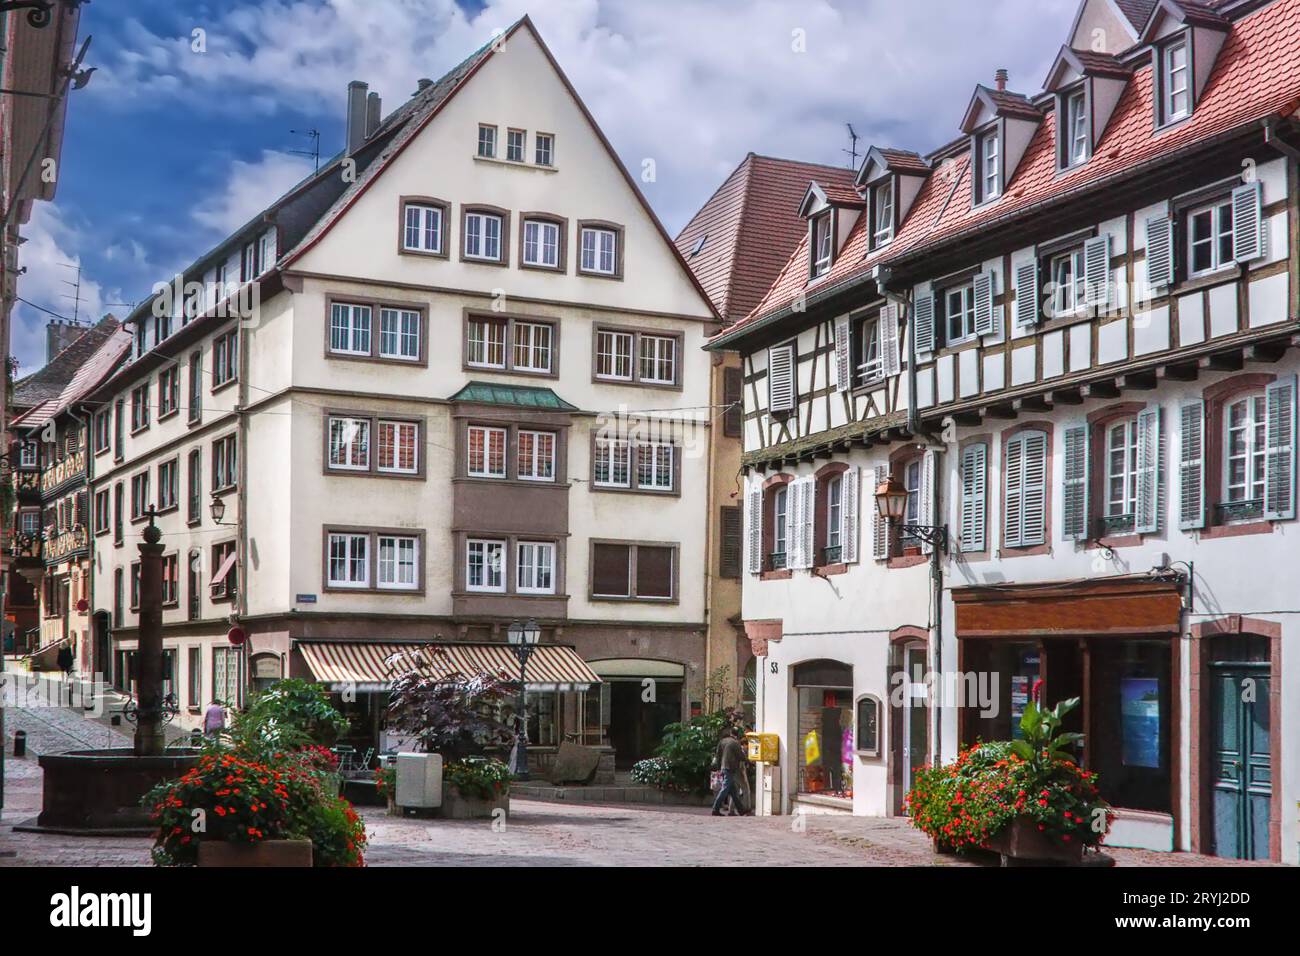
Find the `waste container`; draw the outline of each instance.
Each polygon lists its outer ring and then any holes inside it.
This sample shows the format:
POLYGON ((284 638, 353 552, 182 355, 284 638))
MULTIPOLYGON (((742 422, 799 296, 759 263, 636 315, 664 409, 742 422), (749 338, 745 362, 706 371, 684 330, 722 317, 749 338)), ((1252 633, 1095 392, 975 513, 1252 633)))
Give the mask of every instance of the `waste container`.
POLYGON ((26 732, 22 730, 15 731, 13 752, 14 756, 18 758, 24 757, 26 753, 27 736, 26 732))

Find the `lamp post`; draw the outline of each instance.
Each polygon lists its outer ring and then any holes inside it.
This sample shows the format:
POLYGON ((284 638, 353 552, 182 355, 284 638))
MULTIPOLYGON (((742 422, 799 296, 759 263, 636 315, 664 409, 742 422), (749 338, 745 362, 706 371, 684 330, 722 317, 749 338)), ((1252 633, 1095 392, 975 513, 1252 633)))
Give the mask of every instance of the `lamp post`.
POLYGON ((517 733, 510 760, 510 772, 516 780, 529 780, 527 746, 526 699, 526 664, 540 638, 540 627, 534 619, 530 619, 525 623, 512 621, 507 630, 508 641, 519 662, 520 670, 517 712, 517 733))
POLYGON ((908 491, 891 473, 876 489, 875 496, 877 511, 880 517, 898 527, 902 533, 916 538, 933 547, 936 553, 940 551, 946 554, 948 550, 948 530, 946 525, 939 526, 907 523, 903 521, 907 505, 908 491))
POLYGON ((226 506, 223 498, 213 493, 210 503, 210 513, 215 524, 221 525, 225 514, 226 506))

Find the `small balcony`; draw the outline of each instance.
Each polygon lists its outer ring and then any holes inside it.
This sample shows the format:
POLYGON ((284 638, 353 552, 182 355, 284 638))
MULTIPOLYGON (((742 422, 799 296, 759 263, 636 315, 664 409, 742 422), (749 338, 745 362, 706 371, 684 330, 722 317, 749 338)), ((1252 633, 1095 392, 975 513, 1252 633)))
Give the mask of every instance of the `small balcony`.
POLYGON ((1216 512, 1216 524, 1228 524, 1261 520, 1264 513, 1264 503, 1262 499, 1250 499, 1221 503, 1215 506, 1216 512))
POLYGON ((822 549, 822 565, 836 565, 841 563, 842 555, 842 548, 839 546, 827 547, 822 549))
POLYGON ((35 470, 19 470, 12 473, 13 484, 18 502, 29 503, 39 502, 41 489, 41 474, 35 470))
POLYGON ((1135 527, 1135 514, 1127 514, 1107 515, 1099 519, 1099 533, 1102 538, 1132 534, 1135 527))
POLYGON ((42 535, 38 532, 18 532, 13 537, 10 547, 11 556, 17 561, 39 560, 42 555, 42 535))
POLYGON ((43 495, 50 495, 65 485, 83 477, 86 471, 86 451, 82 449, 64 457, 59 461, 43 470, 40 477, 40 490, 43 495))
POLYGON ((783 551, 781 552, 773 552, 769 555, 768 566, 768 570, 775 571, 785 570, 787 566, 787 553, 783 551))
POLYGON ((60 531, 52 526, 46 529, 44 548, 44 560, 47 565, 58 563, 85 551, 88 544, 87 529, 82 525, 75 525, 60 531))

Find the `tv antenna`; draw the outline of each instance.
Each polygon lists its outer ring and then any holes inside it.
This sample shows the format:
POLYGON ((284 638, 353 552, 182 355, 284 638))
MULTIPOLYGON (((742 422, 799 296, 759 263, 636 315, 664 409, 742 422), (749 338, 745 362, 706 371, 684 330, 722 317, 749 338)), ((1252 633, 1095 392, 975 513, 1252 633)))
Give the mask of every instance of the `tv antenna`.
POLYGON ((841 151, 847 153, 851 156, 850 168, 856 170, 858 166, 857 160, 858 154, 856 147, 859 137, 850 123, 845 123, 850 139, 851 145, 849 149, 844 149, 841 151))
POLYGON ((80 298, 81 276, 82 270, 79 264, 67 263, 61 263, 63 267, 75 270, 76 277, 74 281, 61 280, 63 284, 73 288, 73 294, 62 293, 62 298, 71 299, 74 305, 72 320, 72 325, 79 325, 79 314, 80 298))
POLYGON ((303 130, 290 130, 290 134, 307 137, 311 140, 312 145, 311 149, 294 149, 287 151, 293 154, 313 157, 314 164, 314 172, 319 170, 320 154, 320 130, 313 128, 303 130))

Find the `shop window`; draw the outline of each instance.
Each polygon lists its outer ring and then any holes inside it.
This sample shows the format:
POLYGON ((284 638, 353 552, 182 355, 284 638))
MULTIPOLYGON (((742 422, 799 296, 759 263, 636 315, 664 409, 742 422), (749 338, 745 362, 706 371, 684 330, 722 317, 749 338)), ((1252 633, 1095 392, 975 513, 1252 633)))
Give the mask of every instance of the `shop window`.
POLYGON ((856 701, 856 714, 854 748, 859 755, 870 757, 880 756, 880 731, 881 703, 879 699, 871 695, 864 695, 856 701))
POLYGON ((816 794, 851 799, 853 791, 854 713, 851 666, 830 660, 818 660, 795 666, 792 677, 797 694, 797 789, 799 793, 816 794))

